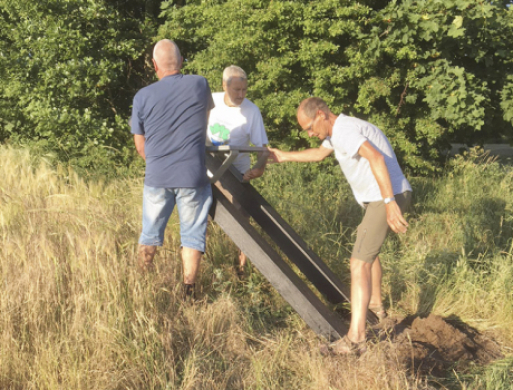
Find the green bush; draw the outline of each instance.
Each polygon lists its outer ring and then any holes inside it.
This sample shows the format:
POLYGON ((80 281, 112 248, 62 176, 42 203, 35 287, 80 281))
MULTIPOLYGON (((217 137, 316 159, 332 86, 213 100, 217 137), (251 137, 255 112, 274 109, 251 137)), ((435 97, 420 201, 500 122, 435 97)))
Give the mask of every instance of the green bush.
POLYGON ((179 6, 173 1, 164 1, 162 17, 166 20, 159 30, 159 36, 175 39, 185 51, 187 71, 206 75, 215 90, 220 90, 222 69, 231 64, 241 65, 249 74, 250 82, 248 96, 261 108, 272 143, 289 149, 317 145, 300 135, 295 118, 295 110, 302 99, 312 95, 324 98, 335 113, 341 112, 367 119, 381 127, 390 139, 401 161, 416 172, 426 173, 438 169, 451 142, 484 143, 488 138, 512 137, 513 96, 512 92, 513 58, 509 45, 513 38, 513 13, 504 2, 465 0, 389 1, 283 1, 228 0, 209 2, 187 2, 185 6, 179 6))
POLYGON ((133 146, 130 138, 128 122, 130 106, 134 93, 145 81, 143 54, 150 45, 154 25, 143 13, 136 14, 137 9, 145 9, 139 0, 114 2, 103 0, 84 1, 78 0, 47 0, 39 2, 0 0, 0 133, 0 140, 16 143, 31 143, 44 150, 52 152, 60 160, 81 168, 96 169, 114 163, 126 165, 133 155, 133 146))

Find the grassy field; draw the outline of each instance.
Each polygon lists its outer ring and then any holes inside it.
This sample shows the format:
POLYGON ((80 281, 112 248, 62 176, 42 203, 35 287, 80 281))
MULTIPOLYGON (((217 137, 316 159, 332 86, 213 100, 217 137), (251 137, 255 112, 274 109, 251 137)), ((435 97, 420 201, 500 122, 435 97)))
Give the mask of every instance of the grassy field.
MULTIPOLYGON (((113 182, 90 181, 86 183, 73 172, 63 168, 54 169, 28 151, 4 147, 0 147, 0 389, 437 389, 513 389, 513 168, 475 152, 452 160, 442 176, 435 178, 410 178, 415 194, 408 234, 389 238, 382 254, 385 302, 393 318, 433 313, 460 321, 495 339, 505 356, 487 365, 476 364, 447 371, 443 377, 422 374, 401 362, 386 358, 382 349, 375 347, 361 357, 324 357, 318 352, 321 341, 253 267, 244 282, 239 281, 232 270, 237 248, 214 223, 209 227, 208 245, 200 276, 200 302, 192 306, 181 303, 181 267, 177 216, 173 216, 167 229, 165 246, 156 254, 157 274, 143 277, 135 269, 136 248, 140 227, 142 178, 120 178, 113 182)), ((314 164, 271 166, 263 177, 253 184, 344 281, 348 281, 348 260, 355 228, 362 214, 340 173, 322 175, 314 164)))

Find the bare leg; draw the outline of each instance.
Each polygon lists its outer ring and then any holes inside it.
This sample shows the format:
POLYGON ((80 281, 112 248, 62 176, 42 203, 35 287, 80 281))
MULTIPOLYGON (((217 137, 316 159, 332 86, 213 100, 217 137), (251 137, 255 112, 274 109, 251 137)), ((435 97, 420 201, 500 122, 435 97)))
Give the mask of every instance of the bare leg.
POLYGON ((240 250, 239 257, 239 268, 238 273, 240 274, 244 274, 244 272, 245 266, 247 262, 247 258, 245 254, 241 251, 240 250))
POLYGON ((371 273, 372 264, 353 258, 350 259, 351 278, 351 324, 348 333, 349 340, 355 343, 363 341, 366 339, 366 316, 371 294, 372 284, 372 278, 371 273))
POLYGON ((143 273, 150 272, 154 271, 154 267, 153 260, 156 253, 156 246, 150 246, 139 244, 138 249, 138 263, 139 271, 143 273))
POLYGON ((371 271, 372 283, 372 291, 369 306, 375 308, 373 307, 378 307, 382 306, 382 293, 381 289, 382 275, 382 269, 379 257, 376 257, 376 259, 372 265, 371 271))
POLYGON ((184 247, 182 249, 183 273, 184 284, 188 284, 192 285, 195 283, 202 255, 200 251, 190 248, 184 247))

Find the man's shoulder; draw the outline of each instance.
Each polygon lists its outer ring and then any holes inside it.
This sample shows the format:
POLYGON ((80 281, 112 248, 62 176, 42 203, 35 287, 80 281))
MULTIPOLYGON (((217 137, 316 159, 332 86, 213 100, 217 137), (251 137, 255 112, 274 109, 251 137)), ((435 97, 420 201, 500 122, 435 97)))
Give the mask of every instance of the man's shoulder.
POLYGON ((256 111, 260 112, 260 110, 257 105, 253 103, 253 102, 246 98, 243 101, 242 105, 241 103, 241 109, 244 110, 252 111, 256 111))
POLYGON ((189 85, 200 86, 207 86, 210 88, 208 81, 205 77, 198 75, 183 75, 182 80, 181 80, 183 84, 189 85))
POLYGON ((357 123, 362 120, 356 117, 351 116, 343 114, 339 114, 336 121, 338 123, 357 123))
POLYGON ((159 81, 156 81, 140 89, 135 95, 135 97, 142 97, 146 95, 153 93, 151 92, 153 91, 159 87, 158 85, 159 81))
POLYGON ((344 114, 340 114, 337 118, 334 125, 334 130, 342 131, 348 131, 357 130, 360 128, 360 124, 361 120, 355 117, 349 116, 344 114))
POLYGON ((345 130, 357 130, 361 131, 365 126, 377 127, 369 122, 363 119, 352 116, 349 116, 344 114, 340 114, 335 122, 335 126, 345 130))
POLYGON ((213 94, 212 92, 212 97, 214 101, 214 102, 218 108, 222 107, 224 104, 224 92, 214 92, 213 94))

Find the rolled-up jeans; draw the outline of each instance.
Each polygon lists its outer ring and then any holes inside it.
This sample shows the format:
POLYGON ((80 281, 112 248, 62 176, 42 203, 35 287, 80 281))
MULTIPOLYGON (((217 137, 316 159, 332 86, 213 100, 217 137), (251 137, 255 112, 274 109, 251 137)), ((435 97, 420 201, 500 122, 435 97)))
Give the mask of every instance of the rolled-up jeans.
POLYGON ((158 188, 144 185, 143 198, 143 207, 142 230, 139 240, 139 244, 151 246, 162 246, 164 241, 164 234, 166 226, 176 203, 179 215, 180 225, 181 246, 197 250, 201 252, 205 252, 206 233, 209 209, 212 203, 212 197, 211 184, 202 187, 188 188, 158 188))

